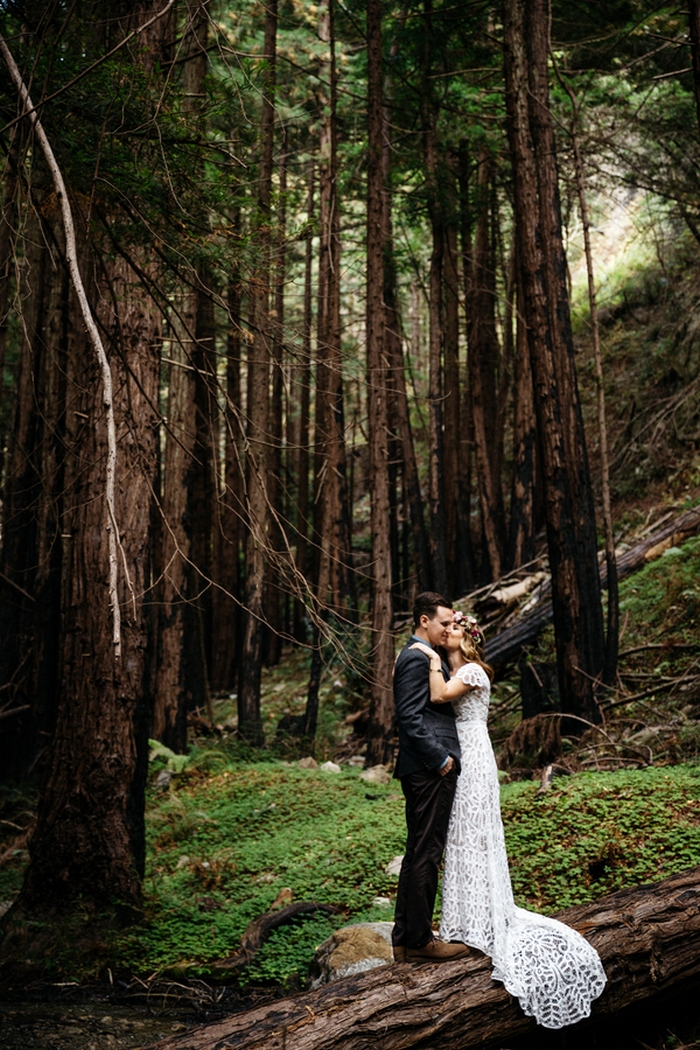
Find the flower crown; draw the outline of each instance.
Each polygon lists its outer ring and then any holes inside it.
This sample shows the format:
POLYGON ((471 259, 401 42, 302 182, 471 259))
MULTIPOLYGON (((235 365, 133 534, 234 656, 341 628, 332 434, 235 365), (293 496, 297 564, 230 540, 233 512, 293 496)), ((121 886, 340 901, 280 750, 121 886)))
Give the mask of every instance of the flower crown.
POLYGON ((468 635, 475 641, 480 643, 482 639, 481 632, 476 619, 470 615, 464 613, 459 610, 453 610, 453 622, 461 626, 468 635))

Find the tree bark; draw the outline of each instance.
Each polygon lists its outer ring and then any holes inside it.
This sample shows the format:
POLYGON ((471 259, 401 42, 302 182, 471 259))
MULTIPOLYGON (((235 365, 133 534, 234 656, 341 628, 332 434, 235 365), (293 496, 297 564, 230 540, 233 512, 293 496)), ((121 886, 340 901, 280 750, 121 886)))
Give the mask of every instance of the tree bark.
POLYGON ((110 265, 111 290, 102 289, 102 326, 110 337, 115 417, 119 446, 115 510, 121 526, 121 554, 129 576, 121 582, 123 656, 115 662, 109 608, 103 597, 109 558, 103 525, 105 427, 96 386, 96 369, 79 328, 71 339, 72 376, 79 381, 80 397, 76 396, 78 422, 67 438, 72 450, 66 483, 73 495, 60 527, 65 537, 62 604, 63 634, 59 706, 24 884, 18 902, 18 915, 59 909, 80 899, 81 907, 107 908, 115 900, 127 907, 140 905, 145 853, 143 813, 147 760, 150 621, 142 596, 148 591, 151 553, 149 508, 155 475, 156 446, 153 405, 157 403, 160 320, 125 263, 120 259, 110 265), (109 302, 119 304, 119 314, 106 314, 109 302))
POLYGON ((319 285, 317 331, 317 404, 320 408, 316 417, 316 501, 318 508, 318 526, 319 562, 317 594, 319 602, 340 613, 355 605, 351 550, 350 508, 348 500, 340 320, 340 272, 339 197, 337 185, 337 79, 335 55, 334 0, 324 0, 319 5, 319 36, 329 47, 328 77, 329 89, 321 131, 319 157, 319 285))
MULTIPOLYGON (((61 449, 65 428, 66 331, 68 323, 68 271, 63 263, 62 238, 52 222, 32 209, 27 217, 26 242, 21 249, 25 263, 18 275, 17 293, 22 298, 22 337, 14 397, 14 413, 8 440, 3 498, 2 551, 0 555, 0 680, 6 689, 6 707, 24 706, 22 713, 0 727, 0 775, 4 781, 19 779, 30 770, 52 733, 57 697, 61 549, 60 526, 63 455, 61 449)), ((34 193, 41 197, 45 188, 35 184, 34 193)))
POLYGON ((238 733, 251 745, 260 746, 264 740, 260 710, 263 614, 263 596, 269 511, 267 483, 269 428, 270 338, 269 308, 271 249, 270 213, 275 115, 277 0, 267 0, 265 7, 265 67, 263 109, 263 148, 258 188, 259 238, 261 258, 259 280, 252 292, 251 310, 254 320, 254 338, 248 357, 247 413, 248 417, 247 448, 248 533, 246 546, 245 601, 246 612, 238 695, 238 733))
POLYGON ((283 429, 284 417, 283 394, 284 344, 284 287, 286 276, 286 226, 287 164, 286 146, 283 146, 278 161, 278 182, 277 229, 275 235, 274 287, 274 313, 271 325, 272 375, 271 386, 268 494, 270 505, 276 513, 270 515, 269 538, 268 542, 270 554, 267 567, 264 604, 266 623, 264 643, 264 660, 267 665, 277 665, 281 657, 285 590, 279 586, 280 578, 279 558, 285 550, 281 521, 286 518, 283 506, 283 429))
MULTIPOLYGON (((245 520, 243 490, 243 416, 241 370, 241 316, 242 304, 240 271, 230 273, 227 293, 228 325, 226 365, 226 392, 223 416, 224 430, 224 473, 222 490, 219 497, 216 520, 216 558, 218 586, 213 596, 213 644, 212 685, 214 689, 227 691, 236 687, 240 651, 241 547, 245 520)), ((233 217, 234 228, 240 232, 240 208, 236 207, 233 217)))
MULTIPOLYGON (((423 505, 407 394, 402 341, 401 313, 397 299, 397 279, 393 245, 392 130, 390 109, 393 87, 391 72, 385 71, 383 117, 383 228, 384 290, 386 345, 393 416, 397 438, 398 454, 402 476, 405 513, 410 523, 411 550, 408 549, 408 535, 404 539, 404 560, 410 564, 412 578, 409 584, 407 572, 403 574, 403 587, 409 592, 401 596, 408 609, 412 605, 414 594, 428 589, 430 566, 423 505)), ((392 44, 392 57, 398 52, 398 41, 392 44)), ((393 574, 394 589, 399 579, 398 574, 393 574)))
MULTIPOLYGON (((192 514, 209 495, 204 473, 212 458, 208 430, 207 391, 201 375, 212 355, 201 352, 198 340, 202 335, 201 306, 198 275, 193 268, 184 278, 176 295, 169 320, 166 369, 167 383, 167 427, 164 447, 160 508, 158 561, 160 570, 156 594, 159 602, 157 665, 154 681, 152 736, 179 754, 187 749, 187 714, 191 709, 208 704, 208 671, 204 658, 201 612, 195 601, 198 588, 195 565, 207 573, 208 545, 193 542, 192 514), (198 452, 204 453, 198 466, 198 452)), ((207 58, 206 50, 207 22, 200 7, 188 12, 185 28, 186 59, 183 65, 183 110, 189 120, 196 120, 200 112, 207 58)), ((211 511, 203 529, 208 536, 211 511)))
POLYGON ((516 259, 516 287, 515 292, 517 308, 515 342, 514 424, 513 433, 514 458, 510 505, 509 533, 506 563, 509 570, 530 562, 535 557, 535 534, 537 530, 537 495, 539 476, 537 448, 537 429, 532 376, 522 288, 516 259))
POLYGON ((391 756, 390 740, 394 716, 391 677, 393 660, 392 609, 388 452, 388 388, 389 374, 386 345, 386 316, 384 304, 383 205, 383 97, 381 0, 367 0, 368 105, 367 250, 367 300, 366 323, 367 353, 367 383, 371 504, 370 523, 372 541, 371 596, 372 632, 370 717, 367 735, 366 765, 370 767, 388 761, 391 756))
POLYGON ((452 589, 448 587, 444 479, 443 470, 444 448, 443 421, 443 303, 442 294, 445 247, 444 217, 440 199, 437 147, 437 109, 433 96, 432 84, 433 36, 433 0, 424 0, 422 131, 428 203, 432 243, 429 277, 429 463, 430 547, 433 588, 441 594, 452 589))
POLYGON ((483 560, 489 566, 485 574, 490 579, 498 579, 501 574, 505 543, 505 516, 501 483, 502 414, 498 402, 498 374, 501 353, 496 331, 495 302, 495 260, 492 250, 491 225, 491 157, 484 146, 480 152, 477 165, 477 205, 478 209, 471 292, 469 303, 470 314, 469 337, 469 370, 476 464, 485 551, 483 560))
MULTIPOLYGON (((296 396, 299 406, 295 460, 296 486, 296 569, 299 588, 304 595, 309 572, 308 564, 310 519, 309 500, 310 435, 309 435, 313 312, 312 303, 312 282, 313 242, 312 227, 314 211, 314 158, 309 159, 307 204, 306 211, 308 228, 305 238, 303 321, 301 359, 298 369, 298 380, 292 382, 292 389, 297 391, 296 396)), ((294 604, 293 634, 296 640, 302 642, 308 641, 306 603, 302 597, 296 596, 294 604)))
POLYGON ((585 189, 585 175, 579 141, 578 124, 579 111, 575 93, 560 76, 560 80, 567 91, 572 104, 572 117, 570 131, 574 156, 574 169, 584 240, 591 328, 593 342, 597 403, 597 417, 599 438, 601 489, 605 535, 605 550, 608 586, 607 625, 603 681, 607 685, 614 685, 617 677, 619 638, 619 600, 614 533, 611 505, 610 478, 603 369, 590 232, 590 226, 585 189))
POLYGON ((654 1003, 674 989, 695 989, 700 972, 700 867, 657 883, 614 893, 594 903, 569 909, 557 917, 579 930, 598 951, 609 979, 605 991, 592 1005, 592 1018, 560 1033, 544 1032, 490 975, 491 961, 483 955, 452 963, 415 966, 410 964, 387 966, 333 983, 316 991, 264 1006, 157 1044, 157 1050, 211 1050, 225 1046, 231 1050, 341 1050, 403 1050, 441 1046, 445 1050, 496 1050, 527 1034, 539 1039, 570 1041, 581 1033, 584 1041, 598 1031, 605 1032, 621 1010, 654 1003))
POLYGON ((527 323, 543 469, 549 554, 553 581, 554 616, 559 682, 566 712, 594 722, 601 721, 593 686, 603 673, 604 635, 598 576, 594 509, 574 363, 561 225, 553 128, 548 106, 547 66, 549 19, 548 0, 505 0, 504 36, 509 136, 514 170, 516 231, 527 323))

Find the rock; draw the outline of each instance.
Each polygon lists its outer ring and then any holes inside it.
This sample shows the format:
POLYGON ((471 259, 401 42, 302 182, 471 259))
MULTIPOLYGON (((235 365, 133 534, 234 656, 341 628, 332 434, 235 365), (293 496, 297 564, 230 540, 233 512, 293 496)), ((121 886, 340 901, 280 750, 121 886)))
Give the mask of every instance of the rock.
POLYGON ((163 769, 158 773, 154 783, 154 787, 159 790, 166 790, 168 787, 174 775, 172 771, 167 769, 163 769))
POLYGON ((399 876, 403 859, 403 855, 401 856, 397 856, 385 867, 384 871, 385 875, 398 877, 399 876))
POLYGON ((341 773, 341 767, 337 764, 331 761, 327 761, 320 766, 320 770, 330 773, 341 773))
POLYGON ((381 896, 377 896, 372 901, 372 907, 382 908, 383 909, 387 908, 391 908, 392 904, 391 900, 387 897, 381 896))
POLYGON ((181 855, 178 860, 176 867, 176 870, 181 870, 186 867, 191 863, 191 858, 187 855, 181 855))
POLYGON ((299 768, 306 769, 318 769, 318 764, 315 759, 311 756, 307 756, 299 760, 297 764, 299 768))
POLYGON ((360 779, 368 783, 379 784, 389 784, 391 777, 384 765, 376 765, 360 773, 360 779))
POLYGON ((345 977, 393 963, 393 954, 391 942, 392 922, 376 922, 351 924, 340 929, 320 945, 311 964, 312 988, 317 988, 345 977))

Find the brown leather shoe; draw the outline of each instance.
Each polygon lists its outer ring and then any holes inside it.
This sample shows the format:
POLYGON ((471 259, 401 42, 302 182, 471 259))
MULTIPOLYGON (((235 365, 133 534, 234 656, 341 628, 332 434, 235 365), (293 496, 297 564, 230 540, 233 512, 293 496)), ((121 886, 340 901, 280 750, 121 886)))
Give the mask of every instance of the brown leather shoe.
POLYGON ((405 948, 404 962, 432 962, 453 961, 464 957, 469 954, 470 948, 462 943, 453 943, 442 941, 438 939, 432 939, 423 948, 417 949, 405 948))
POLYGON ((402 963, 406 961, 406 950, 405 946, 401 946, 393 945, 393 951, 394 961, 397 963, 402 963))

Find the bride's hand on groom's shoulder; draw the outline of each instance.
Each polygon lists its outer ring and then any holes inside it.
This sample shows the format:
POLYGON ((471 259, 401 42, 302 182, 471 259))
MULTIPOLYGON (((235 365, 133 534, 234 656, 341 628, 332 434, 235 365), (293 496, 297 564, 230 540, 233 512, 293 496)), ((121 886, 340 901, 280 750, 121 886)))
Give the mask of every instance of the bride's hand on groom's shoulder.
POLYGON ((431 657, 436 655, 435 650, 421 642, 414 642, 409 648, 412 650, 417 650, 423 653, 430 658, 431 657))

